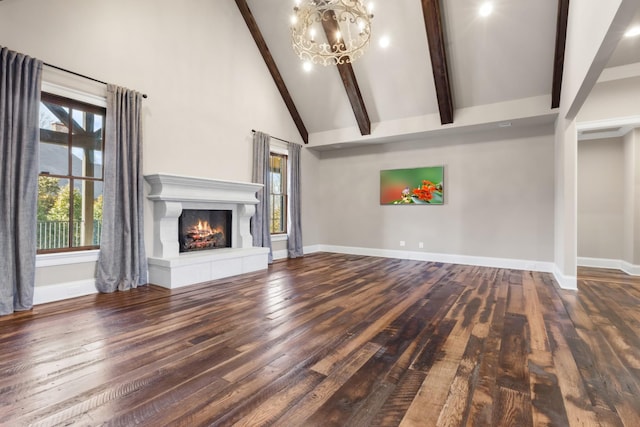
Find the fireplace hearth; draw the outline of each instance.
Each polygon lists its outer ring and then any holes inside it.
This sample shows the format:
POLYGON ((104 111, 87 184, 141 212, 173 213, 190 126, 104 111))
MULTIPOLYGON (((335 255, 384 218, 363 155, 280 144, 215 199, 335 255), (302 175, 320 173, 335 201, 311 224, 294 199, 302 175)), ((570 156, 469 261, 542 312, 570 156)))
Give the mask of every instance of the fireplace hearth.
POLYGON ((185 209, 179 217, 179 252, 186 252, 231 247, 232 235, 231 237, 232 210, 207 210, 185 209))

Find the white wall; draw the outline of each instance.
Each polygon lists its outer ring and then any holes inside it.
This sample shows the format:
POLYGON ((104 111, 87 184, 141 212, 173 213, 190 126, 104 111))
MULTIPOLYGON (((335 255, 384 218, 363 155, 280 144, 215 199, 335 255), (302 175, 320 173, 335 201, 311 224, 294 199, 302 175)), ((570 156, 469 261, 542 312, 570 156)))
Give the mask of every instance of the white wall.
POLYGON ((301 150, 301 162, 303 166, 301 173, 301 178, 302 192, 301 196, 302 206, 302 229, 304 246, 311 246, 323 243, 324 229, 322 226, 322 212, 321 208, 327 201, 319 196, 323 185, 320 169, 320 153, 304 148, 301 150))
POLYGON ((584 257, 617 260, 623 259, 623 253, 625 234, 624 214, 625 210, 625 173, 624 146, 622 138, 578 141, 578 257, 584 257))
POLYGON ((610 0, 598 2, 591 0, 572 0, 569 5, 568 22, 560 109, 561 117, 571 120, 576 116, 616 47, 620 38, 633 17, 638 5, 637 0, 610 0))
POLYGON ((640 5, 637 0, 614 0, 603 2, 595 2, 591 0, 572 0, 570 3, 563 74, 561 100, 555 134, 556 155, 555 208, 555 251, 556 277, 564 288, 576 288, 577 252, 577 193, 576 176, 577 138, 575 118, 592 89, 636 11, 640 5))
POLYGON ((618 119, 630 117, 640 118, 640 76, 629 78, 603 82, 596 84, 583 105, 576 119, 579 123, 618 119))
POLYGON ((553 197, 554 167, 553 136, 551 126, 531 128, 507 129, 482 133, 465 134, 417 141, 322 152, 318 173, 312 186, 320 203, 317 208, 322 231, 321 242, 329 245, 411 251, 493 258, 505 258, 546 262, 553 260, 553 197), (406 205, 402 206, 381 206, 379 202, 380 170, 439 165, 445 166, 445 204, 441 206, 406 205), (398 245, 401 240, 406 242, 405 248, 398 245), (419 242, 424 242, 424 248, 419 248, 419 242))
MULTIPOLYGON (((235 3, 230 1, 190 0, 179 1, 159 0, 5 0, 0 3, 0 45, 39 58, 46 62, 148 94, 149 98, 143 101, 144 174, 159 172, 242 181, 251 181, 251 129, 261 130, 291 141, 302 141, 235 3)), ((71 266, 50 276, 46 269, 38 269, 38 286, 68 280, 79 280, 77 268, 71 266)), ((145 234, 149 255, 152 247, 151 205, 149 201, 146 206, 145 234)), ((82 280, 93 269, 82 266, 82 280)))
MULTIPOLYGON (((581 109, 576 119, 578 126, 592 126, 608 128, 629 125, 640 126, 640 76, 610 81, 601 82, 595 85, 581 109)), ((621 266, 625 271, 635 274, 640 274, 640 218, 640 130, 637 129, 626 134, 624 138, 624 197, 624 231, 623 254, 619 259, 627 263, 621 266)))

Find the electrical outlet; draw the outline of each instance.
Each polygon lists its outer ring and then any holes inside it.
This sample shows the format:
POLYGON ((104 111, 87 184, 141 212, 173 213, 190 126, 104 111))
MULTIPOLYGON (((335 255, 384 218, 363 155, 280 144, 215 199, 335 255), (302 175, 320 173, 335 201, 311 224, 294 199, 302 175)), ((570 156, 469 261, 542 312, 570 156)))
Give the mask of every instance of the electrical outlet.
POLYGON ((405 241, 400 241, 400 247, 404 247, 405 245, 405 241))
POLYGON ((419 248, 424 248, 424 243, 423 242, 419 242, 419 248))

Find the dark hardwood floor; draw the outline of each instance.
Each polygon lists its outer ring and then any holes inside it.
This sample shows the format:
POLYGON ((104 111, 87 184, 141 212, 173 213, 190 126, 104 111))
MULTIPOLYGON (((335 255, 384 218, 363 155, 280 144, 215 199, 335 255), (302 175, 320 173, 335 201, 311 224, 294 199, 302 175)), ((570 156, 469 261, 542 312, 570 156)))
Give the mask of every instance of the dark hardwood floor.
POLYGON ((640 426, 640 282, 613 271, 580 269, 579 292, 559 291, 549 274, 501 269, 320 253, 273 264, 269 270, 170 291, 153 285, 108 295, 97 295, 38 306, 33 311, 0 317, 0 425, 169 425, 396 426, 466 425, 479 426, 640 426))

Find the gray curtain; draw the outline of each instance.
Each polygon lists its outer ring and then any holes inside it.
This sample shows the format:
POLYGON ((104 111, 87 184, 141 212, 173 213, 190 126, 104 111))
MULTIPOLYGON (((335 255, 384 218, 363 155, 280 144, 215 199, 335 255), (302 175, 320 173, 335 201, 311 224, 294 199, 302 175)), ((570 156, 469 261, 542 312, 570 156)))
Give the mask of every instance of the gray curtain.
POLYGON ((269 174, 270 156, 269 135, 261 132, 255 131, 253 138, 253 165, 252 180, 256 183, 264 184, 263 188, 257 192, 257 198, 259 202, 256 207, 256 212, 251 219, 251 229, 254 246, 269 248, 268 263, 271 264, 273 260, 271 246, 271 239, 269 226, 270 210, 270 185, 269 174))
POLYGON ((2 47, 0 51, 0 315, 9 314, 17 311, 30 310, 33 306, 33 290, 35 282, 36 260, 36 226, 38 207, 38 159, 40 135, 39 115, 40 105, 40 82, 42 78, 42 61, 21 54, 2 47))
POLYGON ((31 309, 33 305, 33 297, 35 274, 37 210, 39 159, 39 113, 42 61, 0 47, 0 315, 31 309))
POLYGON ((107 86, 107 116, 105 134, 104 167, 103 222, 96 285, 100 292, 108 293, 117 290, 127 290, 147 283, 147 262, 144 245, 143 207, 144 193, 142 161, 141 109, 142 97, 140 93, 112 85, 107 86))
POLYGON ((300 167, 300 160, 301 146, 290 142, 288 146, 290 174, 289 179, 290 188, 289 195, 289 214, 288 247, 288 258, 295 258, 303 256, 302 232, 301 219, 300 182, 301 178, 300 167))

